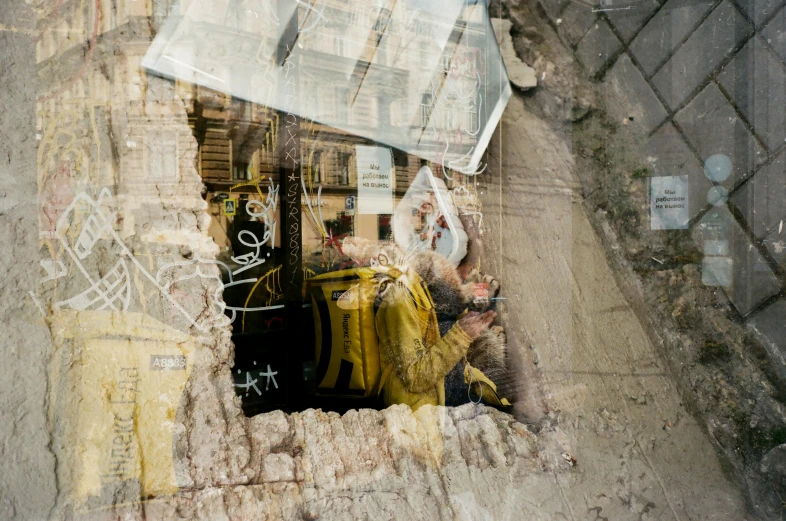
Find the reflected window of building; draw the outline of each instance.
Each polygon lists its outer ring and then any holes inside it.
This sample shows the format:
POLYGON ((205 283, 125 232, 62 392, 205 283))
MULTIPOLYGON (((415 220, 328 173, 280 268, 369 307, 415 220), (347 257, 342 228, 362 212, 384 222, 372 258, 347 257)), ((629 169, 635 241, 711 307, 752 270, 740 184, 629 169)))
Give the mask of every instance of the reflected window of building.
POLYGON ((399 149, 393 149, 394 165, 397 167, 404 168, 408 168, 409 164, 409 157, 407 153, 399 149))
POLYGON ((318 89, 316 84, 311 78, 302 78, 301 101, 302 105, 308 110, 314 112, 318 111, 318 89))
POLYGON ((354 216, 352 212, 341 211, 337 213, 335 219, 330 219, 325 221, 325 229, 335 237, 342 236, 340 235, 354 236, 354 216))
POLYGON ((448 74, 451 71, 452 55, 447 54, 443 54, 441 58, 441 69, 444 74, 448 74))
POLYGON ((365 12, 366 4, 359 3, 352 5, 351 12, 349 19, 349 24, 356 26, 362 26, 363 24, 362 20, 365 16, 365 12))
POLYGON ((388 214, 379 214, 378 217, 378 240, 383 241, 393 241, 392 220, 392 215, 388 214))
POLYGON ((350 174, 350 166, 352 154, 344 152, 339 152, 339 173, 338 184, 344 186, 349 185, 350 174))
POLYGON ((373 27, 373 31, 380 33, 384 33, 388 25, 390 19, 391 13, 390 9, 381 8, 374 11, 378 11, 373 27))
POLYGON ((250 179, 249 170, 249 165, 244 163, 234 163, 232 169, 232 180, 243 180, 250 179))
POLYGON ((321 151, 316 151, 312 153, 312 158, 310 163, 311 173, 313 183, 318 184, 322 183, 321 160, 321 151))
POLYGON ((423 20, 415 20, 415 33, 419 36, 427 37, 430 38, 432 33, 432 25, 429 21, 423 20))
POLYGON ((420 52, 418 58, 418 66, 422 69, 426 70, 430 68, 429 65, 429 61, 431 57, 432 51, 431 45, 426 41, 421 41, 420 46, 420 52))
POLYGON ((172 181, 178 179, 177 160, 177 145, 176 136, 171 132, 159 131, 161 132, 150 132, 147 137, 147 154, 148 178, 152 180, 168 180, 172 181))
POLYGON ((421 101, 420 122, 420 126, 424 127, 428 125, 430 120, 433 108, 432 103, 433 97, 431 92, 427 92, 422 95, 421 101))
POLYGON ((408 112, 408 100, 405 98, 400 98, 392 102, 390 106, 390 110, 389 114, 390 118, 390 125, 394 127, 399 127, 408 125, 410 123, 407 118, 408 112))
POLYGON ((360 127, 377 127, 379 122, 378 103, 378 99, 374 96, 370 96, 364 93, 360 93, 354 100, 351 104, 350 112, 351 120, 348 122, 352 125, 360 127))
POLYGON ((335 112, 337 121, 343 123, 347 123, 348 119, 348 105, 349 101, 347 88, 341 87, 337 87, 335 90, 335 96, 334 101, 336 109, 330 112, 335 112))
POLYGON ((71 43, 70 32, 70 28, 67 22, 64 20, 58 24, 57 34, 58 32, 58 45, 61 49, 65 49, 69 48, 71 43))
POLYGON ((117 10, 115 4, 112 0, 104 0, 101 4, 101 14, 100 18, 103 24, 103 32, 108 32, 117 26, 117 10))
POLYGON ((346 56, 345 49, 345 45, 346 43, 344 37, 340 35, 336 35, 333 42, 334 46, 334 53, 338 56, 342 57, 346 56))
POLYGON ((173 81, 155 76, 147 75, 146 103, 166 103, 175 98, 175 87, 173 81))

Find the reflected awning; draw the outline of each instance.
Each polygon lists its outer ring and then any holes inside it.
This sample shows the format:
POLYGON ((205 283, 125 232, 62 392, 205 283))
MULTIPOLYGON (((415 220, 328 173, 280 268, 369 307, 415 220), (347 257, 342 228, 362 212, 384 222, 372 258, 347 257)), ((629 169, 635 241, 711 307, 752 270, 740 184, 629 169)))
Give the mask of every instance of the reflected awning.
POLYGON ((185 12, 171 14, 147 52, 142 65, 154 73, 192 83, 340 129, 444 165, 444 167, 467 174, 475 173, 493 132, 512 92, 484 2, 461 0, 210 0, 193 0, 185 12))

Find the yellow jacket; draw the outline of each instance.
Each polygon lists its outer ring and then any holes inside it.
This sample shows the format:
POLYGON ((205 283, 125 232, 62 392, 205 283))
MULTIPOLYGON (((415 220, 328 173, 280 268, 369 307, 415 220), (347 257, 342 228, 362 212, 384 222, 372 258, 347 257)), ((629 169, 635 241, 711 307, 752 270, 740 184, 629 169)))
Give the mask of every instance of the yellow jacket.
POLYGON ((386 406, 393 404, 409 404, 414 410, 424 404, 445 405, 444 377, 465 355, 472 341, 457 323, 441 339, 433 303, 423 280, 413 270, 393 281, 384 296, 375 318, 380 350, 380 359, 382 374, 382 395, 386 406))

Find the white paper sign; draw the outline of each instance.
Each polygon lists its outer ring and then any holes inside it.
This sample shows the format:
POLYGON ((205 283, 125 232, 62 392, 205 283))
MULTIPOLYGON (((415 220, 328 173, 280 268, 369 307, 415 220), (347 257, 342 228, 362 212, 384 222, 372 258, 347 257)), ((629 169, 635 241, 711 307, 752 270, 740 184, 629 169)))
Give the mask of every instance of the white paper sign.
POLYGON ((391 150, 385 147, 367 146, 357 145, 356 151, 358 182, 357 214, 393 214, 393 167, 391 150))
POLYGON ((689 220, 688 205, 688 176, 670 176, 666 177, 651 177, 650 190, 651 220, 651 230, 679 229, 687 229, 689 220))

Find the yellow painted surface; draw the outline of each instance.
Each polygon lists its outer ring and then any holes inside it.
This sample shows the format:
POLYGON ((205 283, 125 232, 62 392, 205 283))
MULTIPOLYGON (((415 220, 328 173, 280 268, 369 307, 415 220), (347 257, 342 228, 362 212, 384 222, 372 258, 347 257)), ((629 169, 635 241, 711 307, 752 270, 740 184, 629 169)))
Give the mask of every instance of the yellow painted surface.
POLYGON ((174 471, 173 450, 173 426, 183 391, 193 364, 195 342, 188 336, 144 314, 93 311, 73 312, 56 312, 53 318, 53 328, 59 344, 70 350, 73 362, 65 370, 67 396, 53 397, 53 402, 66 405, 59 413, 76 422, 76 429, 67 429, 65 442, 73 449, 73 489, 78 503, 100 494, 103 486, 127 480, 139 480, 143 496, 154 496, 173 493, 178 489, 174 471))

